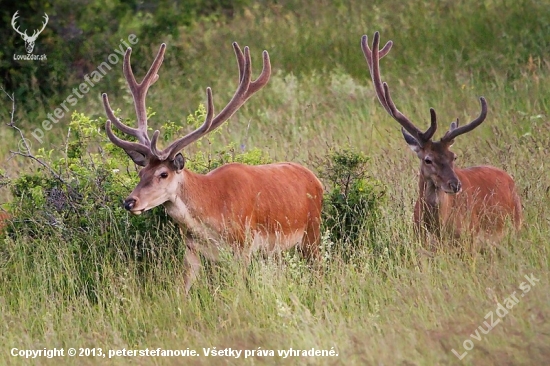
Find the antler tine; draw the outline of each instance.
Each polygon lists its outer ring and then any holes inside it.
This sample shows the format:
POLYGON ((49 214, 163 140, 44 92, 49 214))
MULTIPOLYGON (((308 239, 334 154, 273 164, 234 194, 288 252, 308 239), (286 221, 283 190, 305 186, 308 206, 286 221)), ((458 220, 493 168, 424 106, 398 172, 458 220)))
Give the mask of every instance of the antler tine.
POLYGON ((134 142, 126 141, 119 138, 113 133, 111 125, 111 120, 107 120, 105 128, 107 136, 108 136, 112 143, 121 148, 130 156, 135 163, 141 166, 145 166, 147 163, 147 161, 151 155, 150 147, 134 142))
POLYGON ((449 143, 455 138, 460 135, 464 134, 474 129, 480 125, 486 118, 487 114, 487 103, 485 97, 480 97, 481 110, 480 114, 476 119, 464 126, 458 127, 458 118, 454 129, 452 128, 454 123, 451 125, 451 129, 443 136, 440 141, 445 143, 449 143))
POLYGON ((238 65, 239 73, 239 83, 242 83, 243 78, 245 71, 245 57, 242 51, 238 45, 237 42, 233 42, 232 45, 233 46, 238 65))
POLYGON ((455 130, 459 125, 459 118, 457 118, 456 121, 451 122, 449 131, 455 130))
POLYGON ((137 137, 139 142, 145 146, 149 146, 150 142, 146 142, 150 139, 146 136, 147 140, 144 139, 142 134, 140 130, 127 126, 118 119, 113 111, 109 102, 109 98, 107 97, 107 93, 103 93, 103 106, 105 110, 105 114, 107 114, 107 117, 111 122, 117 128, 124 133, 131 136, 137 137))
POLYGON ((398 110, 391 97, 388 84, 381 81, 379 60, 389 52, 394 42, 388 41, 382 50, 379 50, 379 40, 380 36, 378 30, 374 35, 372 51, 368 45, 368 38, 365 34, 362 38, 362 49, 368 64, 372 79, 379 102, 396 121, 421 144, 424 144, 431 139, 437 128, 436 114, 433 108, 430 109, 431 119, 431 125, 424 133, 419 129, 403 114, 398 110))
MULTIPOLYGON (((244 52, 244 65, 243 69, 242 76, 240 80, 239 86, 235 95, 243 94, 247 91, 251 81, 252 76, 251 73, 251 57, 249 47, 245 45, 244 52)), ((240 48, 236 42, 234 42, 233 45, 236 54, 240 52, 240 48)))
POLYGON ((140 142, 145 145, 150 145, 150 140, 147 131, 147 123, 146 98, 149 87, 158 80, 158 71, 163 62, 166 44, 162 43, 156 56, 150 68, 141 83, 137 83, 130 63, 132 49, 128 48, 124 57, 123 68, 123 72, 128 84, 134 100, 138 126, 137 129, 124 125, 119 121, 113 122, 119 129, 127 134, 137 137, 140 142))
POLYGON ((124 133, 136 137, 138 133, 136 129, 128 126, 124 124, 115 116, 113 111, 110 105, 107 94, 103 93, 102 95, 104 107, 106 114, 108 118, 117 128, 118 129, 124 133))
POLYGON ((435 133, 437 128, 437 120, 436 113, 434 108, 430 108, 430 112, 431 120, 430 127, 422 134, 422 138, 427 141, 431 139, 435 133))
POLYGON ((267 84, 270 78, 271 72, 271 67, 270 60, 268 52, 265 49, 262 54, 263 58, 263 64, 262 71, 258 78, 251 83, 248 89, 248 93, 251 95, 255 93, 267 84))
POLYGON ((173 159, 176 154, 186 146, 208 133, 211 127, 214 114, 213 97, 211 88, 207 86, 207 114, 204 122, 198 129, 175 141, 162 151, 159 151, 156 146, 160 132, 156 130, 153 135, 151 143, 151 152, 160 160, 173 159))

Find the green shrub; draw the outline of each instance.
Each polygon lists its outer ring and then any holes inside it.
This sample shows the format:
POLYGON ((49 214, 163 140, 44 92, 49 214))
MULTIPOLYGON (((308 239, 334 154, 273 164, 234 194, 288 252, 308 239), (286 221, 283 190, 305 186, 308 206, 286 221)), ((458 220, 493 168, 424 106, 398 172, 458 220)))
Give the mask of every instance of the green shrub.
POLYGON ((380 182, 369 177, 367 173, 367 163, 370 159, 362 153, 350 148, 330 149, 319 166, 320 176, 328 185, 328 192, 324 196, 323 223, 325 230, 329 230, 332 239, 339 243, 341 249, 350 254, 349 249, 356 249, 365 239, 373 241, 376 230, 377 220, 380 214, 380 208, 385 198, 385 188, 380 182))

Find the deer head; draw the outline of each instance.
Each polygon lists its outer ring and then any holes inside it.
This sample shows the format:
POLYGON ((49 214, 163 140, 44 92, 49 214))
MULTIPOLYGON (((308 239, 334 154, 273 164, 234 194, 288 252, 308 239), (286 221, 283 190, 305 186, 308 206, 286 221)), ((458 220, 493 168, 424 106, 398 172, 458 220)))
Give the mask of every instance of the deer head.
POLYGON ((106 132, 112 142, 123 149, 137 165, 145 167, 139 172, 140 182, 124 203, 124 207, 132 213, 137 214, 169 201, 175 202, 185 182, 183 173, 185 161, 180 151, 187 146, 218 127, 231 117, 251 96, 268 83, 271 72, 271 67, 268 52, 263 51, 263 69, 260 75, 255 81, 251 81, 251 60, 249 48, 245 47, 243 52, 235 41, 233 47, 236 55, 239 71, 239 84, 231 100, 221 111, 218 115, 214 116, 214 110, 212 92, 210 88, 206 88, 207 102, 207 111, 205 121, 198 129, 176 140, 162 150, 157 147, 159 131, 155 131, 150 139, 147 131, 146 96, 149 88, 159 77, 157 73, 163 61, 166 45, 162 44, 154 61, 141 83, 137 83, 130 64, 131 48, 126 51, 123 64, 123 72, 133 97, 137 118, 137 128, 129 127, 116 118, 111 108, 106 93, 103 94, 103 102, 107 117, 106 132), (124 141, 112 133, 111 124, 115 125, 120 131, 136 138, 138 142, 124 141))
POLYGON ((12 26, 17 33, 21 35, 25 43, 25 47, 28 54, 32 53, 35 45, 35 42, 38 36, 45 28, 47 24, 49 19, 46 13, 44 15, 44 20, 42 28, 39 30, 35 30, 31 36, 26 35, 27 29, 23 32, 19 31, 19 27, 16 24, 16 20, 19 16, 18 15, 18 11, 12 16, 12 23, 11 21, 12 26))
POLYGON ((381 51, 379 45, 380 39, 379 32, 375 32, 372 49, 369 48, 367 35, 362 37, 362 49, 368 65, 378 100, 387 112, 391 116, 402 126, 402 133, 405 140, 421 161, 420 175, 426 180, 433 183, 435 187, 449 194, 460 193, 462 184, 455 173, 453 164, 456 156, 450 149, 456 137, 472 130, 478 126, 485 120, 487 113, 487 104, 485 98, 480 97, 481 113, 477 118, 468 124, 460 127, 458 119, 450 124, 450 128, 439 141, 433 141, 432 138, 437 128, 437 120, 435 110, 430 107, 431 121, 430 127, 424 133, 420 130, 404 115, 397 109, 391 97, 388 84, 381 81, 379 60, 391 50, 393 43, 389 40, 381 51))

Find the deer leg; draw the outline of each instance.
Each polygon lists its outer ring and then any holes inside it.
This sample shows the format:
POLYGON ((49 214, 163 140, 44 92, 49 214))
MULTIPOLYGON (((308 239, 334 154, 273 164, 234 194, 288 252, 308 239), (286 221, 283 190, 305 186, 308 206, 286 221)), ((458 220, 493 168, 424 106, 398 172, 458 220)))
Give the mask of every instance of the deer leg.
POLYGON ((300 251, 303 257, 312 263, 319 261, 321 259, 320 244, 321 246, 320 223, 316 220, 311 220, 308 225, 303 237, 302 242, 300 246, 300 251))
POLYGON ((186 250, 184 258, 185 265, 184 284, 185 292, 188 297, 191 287, 197 276, 200 269, 201 264, 200 259, 196 250, 197 246, 195 241, 189 233, 185 227, 180 226, 179 229, 181 235, 184 239, 186 246, 186 250))
MULTIPOLYGON (((186 273, 184 278, 184 282, 186 295, 188 295, 191 287, 193 283, 196 279, 200 270, 201 264, 198 254, 191 243, 188 243, 186 252, 185 257, 186 273)), ((188 242, 193 240, 192 239, 188 239, 188 242)))
POLYGON ((197 244, 195 240, 187 231, 180 227, 180 232, 185 239, 185 244, 187 247, 185 251, 185 273, 183 281, 185 288, 185 294, 189 297, 189 292, 198 275, 201 268, 201 261, 199 257, 197 244))

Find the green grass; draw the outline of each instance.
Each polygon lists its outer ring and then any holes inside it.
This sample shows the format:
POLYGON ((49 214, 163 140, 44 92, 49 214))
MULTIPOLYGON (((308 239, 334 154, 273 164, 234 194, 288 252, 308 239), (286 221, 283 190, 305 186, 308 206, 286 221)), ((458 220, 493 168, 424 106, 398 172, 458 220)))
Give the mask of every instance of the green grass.
MULTIPOLYGON (((232 40, 251 47, 255 75, 259 75, 262 49, 269 50, 275 72, 266 88, 253 97, 229 122, 219 144, 234 143, 265 149, 274 160, 293 160, 312 168, 329 146, 351 145, 369 154, 369 175, 388 185, 388 200, 382 210, 376 242, 363 240, 363 247, 349 263, 336 253, 326 259, 324 271, 314 271, 290 254, 275 262, 256 258, 249 268, 232 258, 206 265, 189 298, 184 297, 182 246, 180 239, 145 243, 152 249, 144 260, 133 260, 132 249, 116 244, 125 222, 109 222, 112 235, 95 238, 80 232, 68 241, 61 233, 55 240, 3 239, 0 249, 0 364, 26 364, 8 354, 11 348, 98 347, 104 349, 195 349, 202 354, 202 347, 245 349, 336 349, 338 358, 191 358, 117 358, 115 364, 256 364, 437 365, 543 364, 550 356, 550 279, 549 268, 550 210, 549 128, 550 80, 548 45, 550 10, 544 2, 522 1, 409 2, 379 1, 301 2, 288 0, 279 4, 261 3, 226 22, 202 22, 172 41, 184 50, 184 59, 170 57, 170 43, 159 80, 151 89, 147 104, 157 112, 151 123, 156 126, 167 120, 178 122, 205 99, 205 86, 212 86, 218 112, 236 88, 237 70, 231 47, 232 40), (440 137, 457 116, 464 123, 479 114, 478 96, 486 96, 490 115, 481 127, 458 139, 453 149, 461 166, 489 164, 506 169, 516 180, 525 210, 525 226, 519 234, 505 238, 496 254, 462 255, 449 248, 430 259, 421 255, 412 231, 412 211, 416 194, 417 160, 405 144, 396 122, 387 115, 376 99, 359 43, 363 34, 371 35, 380 29, 382 42, 392 39, 395 47, 381 63, 383 78, 389 82, 396 105, 423 129, 429 124, 429 107, 437 108, 440 137), (527 273, 541 279, 481 342, 469 337, 492 310, 517 289, 527 273), (469 338, 475 346, 461 362, 451 351, 464 352, 462 343, 469 338)), ((113 108, 121 108, 124 118, 134 118, 131 102, 122 90, 103 90, 98 86, 75 108, 93 116, 102 116, 99 92, 108 91, 113 108)), ((60 151, 68 124, 63 120, 48 135, 43 147, 60 151)), ((70 363, 81 364, 108 363, 107 358, 35 359, 36 364, 70 363)), ((21 170, 36 169, 29 160, 11 159, 2 166, 11 177, 21 170)), ((3 126, 1 153, 16 149, 17 136, 3 126)), ((133 53, 132 58, 151 58, 159 45, 150 44, 133 53)), ((120 64, 107 75, 125 89, 120 64)), ((26 134, 38 123, 20 118, 26 134)))

